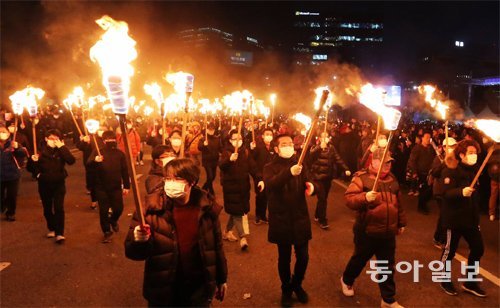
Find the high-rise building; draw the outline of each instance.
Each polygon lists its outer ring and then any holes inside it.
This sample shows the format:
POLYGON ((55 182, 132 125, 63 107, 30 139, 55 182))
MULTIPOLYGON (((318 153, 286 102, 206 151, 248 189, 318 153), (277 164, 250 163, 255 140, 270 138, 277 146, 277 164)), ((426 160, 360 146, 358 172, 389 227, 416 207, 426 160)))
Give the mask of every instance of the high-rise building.
POLYGON ((343 60, 356 63, 365 62, 363 58, 368 55, 374 50, 379 50, 383 43, 383 33, 384 25, 380 18, 357 14, 351 14, 347 17, 331 13, 308 11, 295 11, 293 26, 295 33, 296 40, 293 49, 297 57, 297 64, 317 64, 332 57, 339 57, 343 60))

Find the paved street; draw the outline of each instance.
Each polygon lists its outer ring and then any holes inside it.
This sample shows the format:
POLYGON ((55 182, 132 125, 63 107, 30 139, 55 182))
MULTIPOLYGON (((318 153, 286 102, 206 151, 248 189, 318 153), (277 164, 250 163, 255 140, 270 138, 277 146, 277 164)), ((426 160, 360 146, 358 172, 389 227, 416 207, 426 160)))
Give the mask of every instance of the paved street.
MULTIPOLYGON (((143 262, 136 262, 126 259, 124 255, 123 243, 133 207, 133 195, 126 197, 125 211, 120 222, 121 229, 110 244, 101 244, 102 235, 100 229, 97 211, 91 210, 89 196, 85 195, 83 167, 80 154, 76 151, 78 160, 75 165, 68 168, 67 191, 65 204, 66 216, 66 244, 57 246, 52 239, 45 239, 46 229, 36 183, 25 173, 21 184, 16 222, 1 221, 1 262, 8 262, 12 264, 0 271, 1 307, 40 306, 64 307, 69 306, 143 306, 148 305, 142 296, 143 262)), ((439 258, 441 252, 431 244, 437 213, 435 206, 430 216, 424 216, 416 212, 416 198, 404 195, 403 201, 407 210, 409 224, 405 233, 398 237, 396 261, 418 261, 425 267, 420 269, 419 282, 413 282, 413 272, 406 274, 396 274, 397 298, 402 305, 412 307, 498 307, 500 292, 497 279, 500 275, 499 262, 499 221, 490 222, 483 215, 481 226, 486 249, 480 267, 493 275, 489 278, 497 283, 485 279, 482 285, 488 294, 488 298, 479 298, 460 292, 458 296, 451 297, 442 292, 438 284, 431 281, 431 273, 427 266, 431 261, 439 258)), ((352 298, 343 297, 339 288, 339 278, 353 250, 352 233, 353 214, 344 204, 343 193, 345 189, 337 183, 333 185, 329 198, 328 216, 330 220, 330 230, 324 231, 313 223, 313 238, 310 244, 310 261, 304 285, 310 296, 310 306, 377 306, 381 303, 377 285, 371 281, 368 274, 362 273, 355 285, 356 295, 352 298)), ((277 248, 267 242, 267 225, 250 225, 249 252, 240 252, 238 243, 224 243, 229 266, 228 293, 223 303, 215 302, 215 306, 278 306, 280 298, 280 285, 277 270, 277 248), (248 299, 243 299, 246 293, 252 296, 248 299)), ((143 175, 139 183, 142 189, 151 162, 147 160, 146 165, 138 168, 138 173, 143 175)), ((459 263, 455 260, 453 264, 453 278, 455 282, 461 277, 459 263)), ((222 194, 217 177, 216 188, 218 201, 222 203, 222 194)), ((466 245, 462 241, 459 254, 466 257, 466 245)), ((310 198, 310 214, 314 208, 316 199, 310 198)), ((224 227, 228 216, 222 212, 221 219, 224 227)))

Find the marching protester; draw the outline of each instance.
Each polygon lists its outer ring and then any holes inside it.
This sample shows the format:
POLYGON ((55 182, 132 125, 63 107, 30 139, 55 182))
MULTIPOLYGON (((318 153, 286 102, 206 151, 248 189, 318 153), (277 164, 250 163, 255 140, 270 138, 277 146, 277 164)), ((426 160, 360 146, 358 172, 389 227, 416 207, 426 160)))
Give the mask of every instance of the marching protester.
POLYGON ((100 151, 101 155, 97 155, 97 151, 94 149, 88 159, 87 164, 95 169, 95 181, 94 185, 95 193, 99 206, 100 225, 104 236, 102 242, 109 243, 114 232, 119 232, 119 226, 118 221, 123 211, 123 196, 128 194, 130 187, 130 182, 128 168, 126 161, 125 154, 117 148, 116 134, 112 131, 105 131, 102 135, 104 146, 100 151), (113 209, 111 215, 109 215, 109 209, 113 209))
MULTIPOLYGON (((95 149, 95 145, 91 141, 90 136, 83 135, 79 137, 79 141, 76 143, 76 147, 83 153, 83 157, 82 161, 85 169, 85 178, 86 188, 91 198, 91 204, 90 206, 94 211, 97 207, 97 198, 95 190, 96 171, 94 165, 89 165, 87 162, 91 156, 92 153, 95 149)), ((97 132, 96 141, 101 148, 103 145, 101 137, 103 133, 103 128, 100 128, 97 132)))
POLYGON ((176 158, 176 156, 172 148, 168 145, 161 145, 161 144, 154 147, 151 154, 152 160, 151 164, 151 168, 147 177, 145 181, 146 193, 151 194, 158 190, 162 190, 164 185, 164 177, 163 170, 167 163, 176 158))
POLYGON ((142 226, 137 213, 134 214, 125 243, 125 253, 128 258, 140 261, 145 260, 143 294, 150 307, 181 306, 210 307, 214 295, 217 300, 223 301, 227 288, 227 264, 223 248, 219 216, 221 208, 210 195, 196 186, 200 173, 199 167, 190 159, 174 159, 165 166, 165 181, 163 190, 157 190, 146 198, 145 217, 146 225, 142 226))
MULTIPOLYGON (((182 144, 182 132, 176 129, 175 129, 170 133, 169 142, 171 146, 177 158, 178 157, 179 157, 182 144)), ((188 154, 186 151, 185 154, 188 154)))
POLYGON ((199 145, 200 141, 203 137, 201 129, 200 123, 195 121, 191 123, 190 128, 189 134, 186 137, 186 141, 185 139, 186 144, 185 147, 186 151, 189 155, 189 157, 195 161, 198 165, 201 165, 201 150, 199 150, 199 145))
POLYGON ((412 178, 418 178, 418 211, 424 214, 429 214, 428 202, 432 199, 432 190, 427 181, 427 178, 432 165, 433 160, 436 155, 435 151, 431 145, 431 133, 425 132, 422 137, 421 144, 416 144, 412 149, 408 163, 408 167, 412 175, 412 178))
POLYGON ((219 135, 215 135, 215 126, 212 122, 207 125, 207 141, 204 136, 199 142, 198 145, 199 152, 201 150, 202 164, 206 172, 206 181, 201 188, 207 191, 215 197, 215 192, 213 186, 213 181, 215 180, 217 167, 221 150, 221 143, 219 135))
POLYGON ((379 149, 373 152, 371 163, 367 170, 356 172, 351 183, 345 192, 346 204, 350 209, 356 211, 356 218, 353 229, 355 250, 347 265, 340 280, 343 294, 349 297, 354 296, 354 281, 360 274, 368 261, 375 255, 379 262, 384 262, 384 268, 388 269, 387 280, 378 282, 382 298, 381 307, 401 307, 395 299, 396 291, 394 275, 396 240, 396 235, 403 233, 407 223, 404 209, 400 199, 400 189, 396 177, 390 173, 393 158, 388 154, 382 163, 383 150, 379 149), (382 168, 380 178, 377 186, 373 187, 380 166, 382 168))
POLYGON ((230 215, 223 238, 230 241, 236 241, 239 239, 233 234, 232 230, 235 226, 240 238, 240 248, 247 251, 248 247, 247 237, 249 234, 249 230, 245 230, 243 219, 247 218, 246 216, 250 209, 250 185, 249 176, 251 175, 254 180, 258 182, 257 186, 260 191, 264 191, 264 183, 261 179, 261 175, 258 170, 255 162, 248 149, 243 146, 242 136, 236 130, 232 130, 229 134, 229 140, 222 152, 219 163, 219 167, 221 171, 220 179, 222 187, 225 212, 230 215))
POLYGON ((146 143, 147 137, 147 127, 145 123, 143 122, 143 118, 139 115, 135 120, 135 129, 139 135, 141 141, 141 145, 138 157, 137 158, 137 163, 142 166, 144 163, 143 159, 144 155, 144 148, 146 143))
MULTIPOLYGON (((128 133, 128 139, 132 157, 131 156, 132 162, 136 162, 136 165, 140 165, 137 161, 141 147, 141 140, 139 134, 133 126, 132 122, 129 119, 126 124, 126 128, 128 133)), ((125 145, 123 135, 121 131, 120 127, 117 127, 116 132, 116 136, 118 148, 124 153, 126 153, 125 145)))
MULTIPOLYGON (((462 140, 457 145, 453 152, 455 158, 446 160, 446 167, 442 172, 441 179, 443 187, 440 196, 442 199, 442 207, 441 214, 443 226, 446 230, 446 243, 443 247, 441 258, 447 272, 451 272, 451 266, 449 263, 454 257, 460 240, 463 236, 469 247, 469 253, 466 271, 469 280, 469 272, 473 274, 479 272, 479 263, 484 251, 484 246, 481 232, 479 224, 480 209, 476 187, 469 187, 472 183, 477 170, 477 158, 480 151, 480 146, 476 141, 470 140, 462 140)), ((478 282, 468 280, 462 286, 463 290, 479 297, 485 297, 486 293, 480 286, 478 282)), ((445 282, 441 282, 441 286, 447 295, 457 295, 458 293, 454 285, 451 281, 445 282)), ((451 280, 451 273, 449 277, 451 280)))
POLYGON ((331 182, 336 174, 335 167, 338 166, 344 170, 346 177, 351 175, 349 168, 342 159, 333 145, 330 141, 330 139, 327 132, 322 132, 318 141, 319 143, 311 148, 309 157, 311 178, 317 185, 317 189, 316 194, 318 199, 316 207, 314 219, 319 223, 321 229, 329 229, 328 219, 326 218, 327 208, 327 201, 331 186, 331 182))
MULTIPOLYGON (((275 155, 274 147, 271 144, 273 140, 274 136, 273 130, 270 128, 265 128, 262 132, 262 141, 257 142, 255 149, 251 152, 256 163, 259 173, 263 174, 264 169, 265 165, 271 162, 275 155)), ((267 190, 260 190, 258 186, 258 182, 254 180, 255 196, 255 219, 254 223, 258 225, 262 223, 268 223, 267 213, 268 203, 267 190)))
POLYGON ((75 158, 71 153, 63 141, 61 132, 54 129, 46 131, 45 138, 46 144, 38 154, 32 156, 34 171, 38 180, 38 191, 43 204, 44 216, 46 220, 48 230, 47 237, 51 239, 55 237, 56 243, 62 243, 66 239, 64 235, 65 218, 64 205, 64 199, 66 192, 65 180, 68 174, 65 168, 65 164, 72 165, 75 163, 75 158))
POLYGON ((11 139, 10 131, 4 126, 0 125, 0 181, 0 197, 2 213, 5 213, 6 220, 11 222, 16 220, 15 216, 16 212, 17 200, 21 175, 20 165, 27 155, 26 149, 22 147, 20 143, 11 139))
POLYGON ((312 237, 311 225, 305 195, 311 196, 316 190, 316 186, 308 181, 306 169, 297 163, 297 158, 294 154, 294 144, 290 135, 284 134, 277 136, 274 149, 277 154, 264 168, 264 176, 269 204, 269 220, 268 241, 278 246, 278 270, 282 288, 281 305, 287 307, 292 305, 292 293, 296 294, 298 300, 302 303, 307 303, 309 299, 307 292, 303 289, 302 285, 306 272, 309 259, 308 245, 312 237), (292 245, 295 252, 296 260, 293 276, 290 269, 292 250, 292 245))

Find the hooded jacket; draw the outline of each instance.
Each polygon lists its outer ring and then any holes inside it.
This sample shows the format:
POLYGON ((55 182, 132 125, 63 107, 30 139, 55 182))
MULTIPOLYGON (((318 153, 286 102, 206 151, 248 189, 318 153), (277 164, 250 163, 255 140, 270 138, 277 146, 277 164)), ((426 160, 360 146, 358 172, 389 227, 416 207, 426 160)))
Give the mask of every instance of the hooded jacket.
MULTIPOLYGON (((145 208, 145 220, 151 229, 150 239, 146 242, 135 242, 133 232, 139 221, 137 213, 134 214, 125 242, 125 254, 127 258, 138 261, 145 260, 143 295, 149 302, 163 303, 167 306, 171 306, 176 280, 176 274, 179 263, 179 251, 175 223, 173 219, 173 200, 167 197, 163 191, 158 190, 146 197, 145 208)), ((189 203, 200 208, 200 212, 198 220, 199 240, 199 249, 204 270, 204 285, 209 298, 213 298, 217 286, 225 283, 227 279, 227 263, 223 248, 222 237, 219 219, 219 215, 222 208, 205 192, 196 186, 192 188, 189 203)))
POLYGON ((317 181, 332 180, 335 174, 336 165, 340 166, 344 171, 349 170, 349 168, 342 159, 338 153, 333 145, 328 144, 326 148, 322 149, 319 145, 313 146, 310 151, 310 155, 309 160, 311 165, 310 170, 311 179, 317 181))

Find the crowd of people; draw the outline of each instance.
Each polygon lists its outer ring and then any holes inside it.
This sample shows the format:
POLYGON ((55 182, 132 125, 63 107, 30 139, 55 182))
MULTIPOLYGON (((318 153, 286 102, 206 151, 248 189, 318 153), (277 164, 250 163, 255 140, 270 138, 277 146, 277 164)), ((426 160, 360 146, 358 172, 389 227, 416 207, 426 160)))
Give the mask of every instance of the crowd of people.
MULTIPOLYGON (((214 297, 220 300, 224 298, 228 273, 222 241, 239 242, 242 251, 250 250, 249 229, 250 198, 253 185, 255 197, 254 224, 268 224, 268 241, 277 245, 282 306, 291 306, 293 293, 301 303, 308 303, 308 295, 302 286, 309 259, 308 244, 313 235, 306 196, 318 196, 313 219, 322 230, 330 227, 327 215, 328 197, 333 179, 340 178, 351 182, 345 193, 345 204, 356 213, 354 228, 354 252, 339 281, 344 296, 354 296, 353 285, 368 261, 375 255, 378 260, 387 260, 389 269, 394 271, 396 236, 404 232, 407 221, 401 195, 403 191, 418 201, 418 212, 428 215, 430 202, 436 202, 440 210, 433 238, 434 244, 442 249, 441 262, 452 260, 462 237, 467 241, 470 250, 468 266, 479 262, 484 250, 479 223, 480 211, 487 211, 490 221, 498 219, 500 149, 496 148, 476 187, 470 185, 488 149, 496 144, 479 132, 463 125, 451 125, 447 140, 442 123, 428 121, 421 123, 403 122, 390 139, 387 131, 377 134, 376 123, 351 119, 335 122, 316 128, 312 144, 304 149, 307 132, 301 124, 281 117, 272 124, 245 121, 241 130, 229 119, 205 123, 191 120, 186 138, 182 140, 182 127, 179 123, 163 125, 160 121, 137 118, 127 121, 126 130, 134 164, 143 165, 146 146, 151 147, 151 168, 145 182, 145 200, 143 214, 135 213, 125 242, 125 255, 132 260, 145 260, 144 295, 150 306, 208 306, 214 297), (216 203, 214 184, 219 168, 223 205, 216 203), (221 227, 219 217, 223 210, 229 217, 226 225, 221 227), (291 271, 292 247, 296 257, 295 268, 291 271), (205 183, 200 183, 201 166, 205 171, 205 183), (299 164, 299 155, 306 150, 305 160, 299 164)), ((98 210, 104 243, 109 243, 119 228, 119 220, 123 210, 123 196, 129 193, 131 182, 125 152, 124 134, 113 119, 102 121, 94 142, 88 134, 79 135, 71 121, 61 121, 59 112, 50 112, 30 121, 15 121, 11 113, 2 113, 0 127, 2 209, 7 221, 14 221, 22 168, 26 168, 37 182, 49 236, 59 243, 64 243, 64 207, 66 167, 76 161, 65 142, 70 142, 82 152, 86 187, 90 196, 90 208, 98 210)), ((397 307, 394 277, 390 273, 388 279, 380 283, 381 307, 397 307)), ((477 282, 467 282, 462 286, 465 291, 481 297, 487 296, 477 282)), ((448 295, 458 295, 452 281, 440 283, 448 295)))

